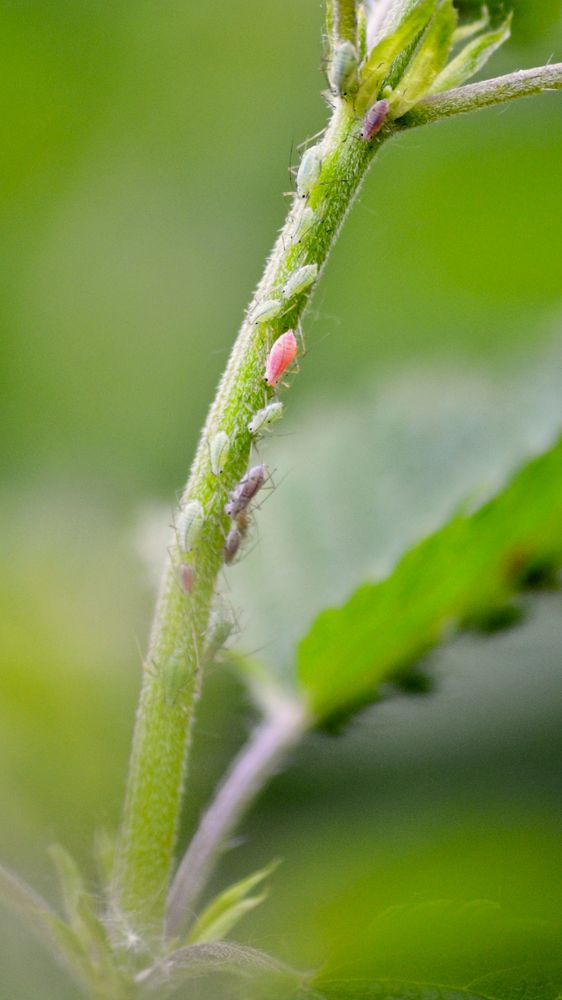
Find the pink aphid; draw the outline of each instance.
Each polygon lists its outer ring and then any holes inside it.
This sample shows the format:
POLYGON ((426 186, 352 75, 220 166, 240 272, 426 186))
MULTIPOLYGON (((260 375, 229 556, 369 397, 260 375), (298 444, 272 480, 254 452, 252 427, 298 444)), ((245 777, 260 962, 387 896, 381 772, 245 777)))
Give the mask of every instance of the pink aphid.
POLYGON ((188 562, 183 562, 180 567, 179 575, 182 588, 186 594, 190 594, 192 592, 194 581, 194 571, 192 566, 188 562))
POLYGON ((367 142, 371 141, 380 130, 384 123, 389 111, 389 101, 384 99, 376 102, 367 112, 363 120, 363 124, 360 135, 367 142))
POLYGON ((272 346, 267 358, 266 367, 264 375, 264 379, 268 386, 273 387, 277 384, 282 375, 295 358, 297 353, 297 342, 293 331, 289 330, 279 336, 272 346))

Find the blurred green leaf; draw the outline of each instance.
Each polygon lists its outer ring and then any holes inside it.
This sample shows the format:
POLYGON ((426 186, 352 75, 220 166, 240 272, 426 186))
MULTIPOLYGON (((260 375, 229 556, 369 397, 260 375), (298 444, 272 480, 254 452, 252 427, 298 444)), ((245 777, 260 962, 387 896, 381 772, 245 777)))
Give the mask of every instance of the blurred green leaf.
POLYGON ((190 932, 188 938, 189 944, 217 941, 226 937, 246 913, 254 909, 264 901, 267 896, 267 891, 255 896, 250 896, 251 891, 268 877, 277 867, 280 862, 272 862, 271 864, 229 887, 214 898, 203 912, 190 932))
POLYGON ((462 50, 445 68, 436 78, 427 93, 432 94, 454 88, 470 78, 480 71, 494 52, 510 37, 511 14, 498 29, 486 33, 468 43, 462 50))
POLYGON ((437 0, 423 0, 404 18, 394 32, 381 40, 372 50, 361 72, 362 82, 356 98, 355 105, 358 112, 362 113, 366 111, 376 99, 381 84, 395 59, 414 41, 427 24, 436 6, 437 0))
POLYGON ((23 919, 25 925, 47 948, 56 960, 60 962, 81 982, 89 982, 89 970, 87 957, 77 936, 72 928, 53 911, 43 899, 21 880, 0 865, 0 901, 19 914, 23 919))
POLYGON ((320 718, 354 709, 377 696, 379 685, 419 659, 448 632, 453 624, 460 624, 481 609, 503 605, 523 581, 527 565, 534 559, 543 559, 547 565, 558 564, 562 555, 562 442, 527 465, 499 495, 471 515, 461 514, 404 556, 391 576, 383 582, 361 586, 343 607, 322 612, 298 648, 298 676, 313 710, 320 718))
POLYGON ((452 45, 453 36, 457 25, 457 15, 452 0, 444 0, 434 16, 422 38, 414 55, 393 94, 390 99, 391 111, 395 117, 400 117, 427 93, 432 82, 446 64, 452 45))
POLYGON ((560 927, 540 921, 526 921, 506 912, 497 904, 484 900, 465 902, 439 900, 410 906, 393 907, 375 918, 356 942, 352 956, 346 960, 340 956, 312 982, 326 1000, 472 1000, 557 1000, 562 984, 562 936, 560 927))
POLYGON ((57 869, 66 913, 72 930, 88 958, 92 968, 97 972, 102 972, 106 981, 118 978, 109 944, 106 935, 105 929, 95 910, 94 897, 87 892, 83 879, 76 863, 67 850, 58 843, 48 849, 57 869))

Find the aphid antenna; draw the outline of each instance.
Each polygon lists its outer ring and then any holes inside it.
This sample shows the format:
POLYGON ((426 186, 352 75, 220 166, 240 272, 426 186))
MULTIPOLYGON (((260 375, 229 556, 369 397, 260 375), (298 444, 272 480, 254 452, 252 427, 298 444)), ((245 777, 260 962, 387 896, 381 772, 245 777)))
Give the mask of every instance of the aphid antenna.
POLYGON ((291 139, 290 147, 288 163, 288 171, 294 191, 294 179, 297 173, 298 167, 294 166, 292 162, 295 147, 294 142, 294 138, 291 139))

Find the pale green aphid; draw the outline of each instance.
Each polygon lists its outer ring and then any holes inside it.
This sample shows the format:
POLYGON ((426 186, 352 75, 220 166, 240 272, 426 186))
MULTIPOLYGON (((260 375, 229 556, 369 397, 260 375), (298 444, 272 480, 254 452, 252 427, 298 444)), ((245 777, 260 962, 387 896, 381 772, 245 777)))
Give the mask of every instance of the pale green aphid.
POLYGON ((318 273, 318 264, 310 264, 299 268, 290 275, 282 289, 282 294, 285 299, 290 299, 306 290, 316 280, 318 273))
POLYGON ((224 468, 228 455, 230 443, 229 437, 225 432, 221 430, 213 437, 210 443, 210 456, 212 472, 216 475, 220 475, 224 468))
POLYGON ((180 512, 176 523, 176 527, 180 544, 184 551, 190 551, 193 547, 199 536, 205 520, 205 515, 202 505, 199 501, 195 500, 186 504, 180 512))
POLYGON ((262 430, 266 428, 271 424, 281 419, 283 415, 283 403, 279 401, 274 401, 263 408, 256 412, 248 424, 248 430, 252 435, 256 435, 262 430))
POLYGON ((170 657, 163 666, 163 673, 166 697, 167 701, 174 703, 184 687, 189 680, 189 675, 186 662, 185 653, 179 649, 174 651, 170 657))
POLYGON ((319 178, 322 165, 322 159, 320 146, 316 145, 308 148, 304 153, 301 160, 297 174, 296 181, 297 192, 300 197, 305 198, 309 195, 319 178))
POLYGON ((281 311, 282 305, 281 300, 267 300, 256 306, 251 315, 250 319, 253 324, 266 322, 277 317, 281 311))
POLYGON ((341 97, 345 97, 356 84, 356 74, 358 62, 356 50, 352 43, 348 39, 337 43, 334 50, 332 60, 329 71, 329 81, 333 92, 341 97))
POLYGON ((309 206, 303 207, 303 209, 296 223, 292 238, 293 241, 297 241, 301 239, 311 227, 314 222, 315 215, 313 209, 309 206))

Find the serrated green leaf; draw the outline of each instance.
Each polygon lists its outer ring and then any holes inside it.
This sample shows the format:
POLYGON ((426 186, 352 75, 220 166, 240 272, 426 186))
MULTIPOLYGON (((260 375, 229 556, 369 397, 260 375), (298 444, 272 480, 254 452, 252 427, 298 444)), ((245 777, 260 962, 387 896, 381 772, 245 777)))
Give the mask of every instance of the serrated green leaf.
POLYGON ((89 963, 80 941, 71 927, 55 913, 43 899, 31 888, 14 874, 0 865, 0 901, 19 914, 28 928, 42 943, 59 963, 74 975, 81 982, 89 981, 89 963))
POLYGON ((341 608, 322 611, 298 647, 298 675, 312 710, 321 718, 337 713, 345 713, 375 698, 381 683, 397 676, 405 666, 416 662, 453 627, 488 607, 497 607, 505 603, 524 581, 526 567, 535 559, 550 567, 562 563, 562 441, 526 466, 499 495, 471 514, 460 514, 405 555, 386 581, 363 584, 341 608))
POLYGON ((427 25, 436 7, 437 0, 421 0, 414 9, 409 12, 393 33, 384 38, 374 47, 361 71, 361 84, 356 96, 355 107, 359 114, 363 114, 374 102, 378 96, 380 87, 394 61, 419 35, 427 25))
POLYGON ((510 37, 511 13, 500 27, 477 38, 467 44, 462 50, 445 68, 436 78, 430 88, 427 94, 433 94, 451 89, 458 86, 476 74, 483 67, 494 52, 510 37))
POLYGON ((471 38, 488 27, 490 22, 490 16, 488 8, 484 5, 479 19, 460 26, 454 32, 452 41, 453 47, 471 38))
POLYGON ((413 57, 390 98, 391 113, 395 118, 399 118, 418 102, 428 91, 435 78, 442 70, 448 59, 457 22, 457 14, 452 0, 443 0, 423 36, 413 57))
POLYGON ((262 893, 258 896, 251 897, 250 894, 254 888, 265 880, 278 866, 279 862, 276 861, 229 887, 212 900, 198 919, 189 934, 188 940, 189 944, 217 941, 224 938, 242 918, 246 914, 259 905, 265 900, 267 893, 262 893))

